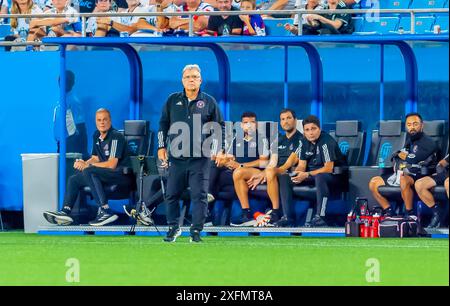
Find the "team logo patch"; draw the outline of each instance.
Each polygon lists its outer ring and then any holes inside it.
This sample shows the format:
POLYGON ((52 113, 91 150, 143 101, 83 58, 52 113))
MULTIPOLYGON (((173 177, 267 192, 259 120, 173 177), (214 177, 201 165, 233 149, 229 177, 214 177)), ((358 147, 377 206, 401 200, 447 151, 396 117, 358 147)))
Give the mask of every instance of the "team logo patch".
POLYGON ((417 156, 414 154, 408 154, 408 158, 413 159, 417 156))
POLYGON ((199 100, 196 105, 198 109, 199 108, 201 109, 205 107, 205 102, 203 100, 199 100))
POLYGON ((305 153, 307 156, 311 156, 315 154, 312 152, 307 152, 305 153))

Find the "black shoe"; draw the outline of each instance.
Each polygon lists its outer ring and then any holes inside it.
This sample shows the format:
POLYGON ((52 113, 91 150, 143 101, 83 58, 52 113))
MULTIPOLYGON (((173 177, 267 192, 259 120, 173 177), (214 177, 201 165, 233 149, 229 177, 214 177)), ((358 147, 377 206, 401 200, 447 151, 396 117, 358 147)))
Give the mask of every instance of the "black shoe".
POLYGON ((306 224, 306 227, 323 227, 327 226, 326 222, 320 216, 316 215, 310 222, 306 224))
POLYGON ((177 238, 181 235, 182 232, 180 228, 178 227, 170 227, 168 232, 167 233, 165 239, 164 237, 164 242, 175 242, 177 238))
POLYGON ((274 225, 281 219, 279 214, 278 211, 271 210, 265 213, 269 215, 270 215, 270 219, 269 224, 274 225))
POLYGON ((391 207, 390 207, 386 209, 383 209, 382 214, 382 216, 387 217, 391 217, 395 214, 394 213, 391 207))
POLYGON ((44 218, 50 223, 53 224, 67 226, 67 225, 71 225, 74 221, 67 211, 63 210, 57 212, 53 212, 47 211, 43 213, 44 218))
POLYGON ((295 227, 295 224, 285 216, 282 216, 277 222, 273 223, 275 227, 295 227))
POLYGON ((441 217, 441 213, 439 208, 434 208, 433 211, 433 215, 430 224, 429 223, 428 228, 436 228, 440 227, 441 217))
POLYGON ((200 232, 196 230, 192 231, 191 230, 191 235, 190 242, 193 243, 199 243, 203 242, 203 241, 200 236, 200 232))
POLYGON ((243 214, 240 219, 236 222, 234 223, 230 223, 230 226, 237 227, 247 227, 256 226, 256 220, 253 220, 255 219, 249 217, 247 214, 243 214))
POLYGON ((102 226, 115 222, 118 218, 118 217, 115 213, 114 215, 110 209, 106 209, 100 208, 99 209, 97 216, 95 220, 89 222, 89 225, 94 226, 102 226))

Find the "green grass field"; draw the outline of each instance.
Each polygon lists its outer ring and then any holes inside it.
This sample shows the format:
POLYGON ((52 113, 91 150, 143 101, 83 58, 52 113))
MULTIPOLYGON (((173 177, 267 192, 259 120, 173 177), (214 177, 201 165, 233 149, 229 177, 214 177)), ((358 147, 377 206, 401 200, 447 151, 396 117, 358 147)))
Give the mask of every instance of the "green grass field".
POLYGON ((44 236, 19 233, 0 233, 0 285, 74 285, 66 281, 66 274, 71 267, 66 266, 67 260, 71 258, 78 260, 80 268, 80 282, 75 285, 283 285, 449 285, 449 239, 363 239, 287 237, 283 238, 265 237, 205 237, 202 245, 191 245, 187 237, 180 237, 175 244, 164 244, 160 237, 114 236, 44 236), (380 282, 367 282, 365 273, 374 266, 366 267, 369 258, 375 258, 379 263, 380 282))

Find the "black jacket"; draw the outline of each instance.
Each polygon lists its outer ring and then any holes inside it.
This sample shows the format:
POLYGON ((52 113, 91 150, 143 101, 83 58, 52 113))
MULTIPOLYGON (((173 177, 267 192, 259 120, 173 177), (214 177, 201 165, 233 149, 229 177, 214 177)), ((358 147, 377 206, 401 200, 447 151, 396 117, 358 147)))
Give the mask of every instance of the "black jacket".
POLYGON ((189 102, 184 91, 170 94, 163 108, 159 126, 158 137, 158 149, 163 148, 169 148, 170 156, 174 158, 187 158, 192 157, 196 158, 203 157, 210 157, 207 152, 202 151, 203 145, 210 147, 212 152, 215 154, 224 148, 225 136, 225 125, 222 114, 216 101, 213 97, 200 91, 196 99, 189 102), (216 127, 221 129, 218 131, 214 129, 214 138, 211 130, 202 132, 206 123, 217 123, 216 127), (189 131, 184 131, 183 128, 189 127, 189 131), (208 139, 208 143, 204 142, 208 139))

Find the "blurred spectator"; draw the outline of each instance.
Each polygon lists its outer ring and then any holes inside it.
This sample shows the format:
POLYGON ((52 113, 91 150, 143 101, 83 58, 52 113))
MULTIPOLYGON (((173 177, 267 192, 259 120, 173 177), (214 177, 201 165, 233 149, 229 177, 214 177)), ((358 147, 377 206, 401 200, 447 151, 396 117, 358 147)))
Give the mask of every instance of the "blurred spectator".
MULTIPOLYGON (((138 36, 154 36, 154 33, 160 31, 156 26, 156 16, 149 16, 145 17, 135 16, 123 16, 125 17, 120 17, 118 21, 115 20, 108 17, 97 18, 97 23, 109 31, 113 29, 121 33, 125 32, 129 35, 138 36)), ((121 12, 137 13, 141 13, 156 12, 156 6, 154 5, 145 6, 138 0, 127 0, 128 7, 129 8, 121 12)))
POLYGON ((339 10, 348 8, 344 2, 339 0, 328 0, 325 8, 334 12, 327 14, 321 15, 315 14, 311 14, 306 17, 307 23, 303 26, 304 34, 318 35, 319 34, 351 34, 354 29, 351 14, 345 14, 339 13, 339 10))
MULTIPOLYGON (((102 37, 109 36, 107 37, 115 36, 119 36, 118 31, 107 25, 103 24, 98 24, 96 19, 102 17, 90 17, 87 22, 86 32, 87 36, 93 36, 102 37)), ((96 3, 95 8, 95 12, 106 12, 113 13, 114 11, 111 5, 111 0, 95 0, 96 3)), ((111 20, 118 22, 120 21, 120 17, 111 17, 111 20)))
MULTIPOLYGON (((240 18, 244 24, 242 34, 247 36, 249 35, 266 36, 264 21, 260 15, 239 15, 240 18)), ((242 0, 240 6, 242 11, 250 11, 256 9, 256 0, 242 0)))
POLYGON ((53 7, 45 12, 47 14, 60 14, 64 17, 36 19, 32 19, 30 23, 30 29, 27 41, 34 41, 45 36, 55 37, 66 36, 81 36, 81 20, 75 15, 79 14, 77 10, 70 6, 70 0, 52 0, 53 7))
MULTIPOLYGON (((43 13, 39 6, 35 4, 32 0, 13 0, 11 10, 11 14, 38 14, 43 13)), ((29 31, 30 18, 11 18, 10 22, 13 34, 17 40, 25 42, 27 38, 29 31)))
MULTIPOLYGON (((214 7, 207 3, 200 0, 186 0, 184 5, 182 5, 180 11, 185 12, 189 11, 191 12, 195 11, 204 12, 210 12, 214 11, 214 7)), ((182 29, 180 30, 189 31, 189 20, 188 16, 183 16, 179 17, 175 16, 170 18, 169 25, 170 29, 177 30, 182 29)), ((207 28, 208 24, 209 16, 194 16, 194 32, 202 32, 207 28)))
MULTIPOLYGON (((302 10, 322 10, 324 7, 321 0, 307 0, 303 3, 299 5, 301 6, 296 7, 302 10)), ((293 25, 287 24, 285 25, 285 29, 289 31, 294 35, 298 35, 298 27, 299 23, 298 16, 297 13, 294 17, 294 21, 293 25)), ((305 34, 305 24, 307 27, 308 23, 307 18, 310 14, 304 14, 306 15, 302 15, 302 20, 303 34, 305 34)))
POLYGON ((358 4, 362 1, 360 0, 343 0, 344 3, 350 8, 351 8, 356 4, 358 4))
POLYGON ((54 7, 53 6, 52 0, 33 0, 33 2, 41 8, 44 12, 54 7))
MULTIPOLYGON (((157 12, 182 12, 183 10, 183 5, 185 4, 185 0, 153 0, 156 4, 157 12)), ((166 32, 170 30, 169 22, 171 17, 169 16, 158 16, 157 19, 157 26, 161 31, 166 32)))
MULTIPOLYGON (((8 9, 9 7, 8 0, 0 0, 0 14, 8 14, 8 9)), ((3 22, 3 18, 0 18, 0 24, 4 23, 3 22)))
MULTIPOLYGON (((295 9, 295 5, 297 0, 262 0, 262 5, 260 6, 260 10, 291 10, 295 9)), ((288 18, 292 16, 289 14, 284 14, 282 15, 269 15, 270 17, 279 18, 288 18)), ((266 15, 262 17, 267 17, 267 15, 266 15)))
MULTIPOLYGON (((230 16, 211 16, 209 20, 208 27, 208 31, 207 35, 216 35, 220 36, 237 35, 241 35, 244 24, 241 19, 239 15, 232 15, 230 16)), ((217 0, 217 3, 219 11, 240 11, 237 9, 231 5, 231 0, 217 0)))

